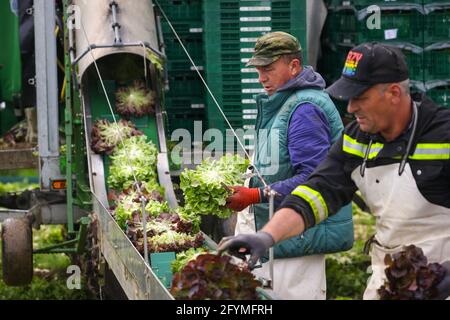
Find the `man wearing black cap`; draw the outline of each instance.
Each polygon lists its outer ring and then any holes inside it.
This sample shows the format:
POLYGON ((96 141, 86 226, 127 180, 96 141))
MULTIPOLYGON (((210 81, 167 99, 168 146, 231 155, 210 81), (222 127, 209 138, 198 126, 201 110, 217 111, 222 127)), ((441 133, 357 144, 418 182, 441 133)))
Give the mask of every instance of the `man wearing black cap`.
POLYGON ((408 69, 403 54, 398 49, 379 43, 366 43, 353 48, 349 53, 340 79, 326 90, 337 99, 349 100, 348 109, 357 118, 345 130, 343 135, 332 147, 327 157, 304 184, 297 187, 283 202, 271 221, 257 235, 242 235, 222 242, 219 250, 241 251, 251 254, 250 264, 254 264, 269 247, 283 240, 299 235, 334 213, 350 201, 358 188, 376 219, 376 233, 371 244, 372 274, 364 295, 364 299, 378 299, 378 290, 385 282, 385 255, 401 251, 407 245, 414 245, 422 249, 429 262, 442 263, 447 269, 445 277, 440 283, 435 298, 444 299, 450 295, 450 255, 450 110, 441 108, 422 94, 410 96, 408 69))

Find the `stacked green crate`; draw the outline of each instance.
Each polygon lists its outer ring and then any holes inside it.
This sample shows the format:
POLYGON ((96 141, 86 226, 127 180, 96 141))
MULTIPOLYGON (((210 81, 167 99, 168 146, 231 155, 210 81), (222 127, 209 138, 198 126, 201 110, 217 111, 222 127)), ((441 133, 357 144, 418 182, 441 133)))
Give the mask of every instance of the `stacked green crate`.
POLYGON ((424 26, 424 43, 425 47, 424 54, 424 65, 425 81, 428 95, 438 103, 446 107, 450 108, 449 92, 450 86, 450 1, 428 0, 424 0, 425 21, 424 26))
POLYGON ((431 98, 433 100, 440 105, 445 107, 450 108, 450 82, 446 82, 448 83, 439 83, 431 84, 433 83, 428 83, 427 90, 427 96, 431 98))
MULTIPOLYGON (((376 41, 386 43, 400 48, 405 55, 410 69, 410 76, 414 89, 419 88, 423 91, 425 87, 423 67, 424 59, 424 47, 423 43, 424 29, 424 12, 422 0, 373 1, 363 0, 332 0, 329 7, 329 12, 323 37, 324 45, 336 54, 346 45, 346 49, 364 42, 376 41), (379 29, 376 23, 377 14, 380 18, 379 29), (376 8, 372 5, 379 6, 376 8)), ((320 70, 326 74, 332 75, 329 79, 335 81, 341 70, 342 65, 329 71, 320 70)), ((334 65, 330 61, 327 65, 334 65)), ((323 59, 329 59, 326 55, 323 59)), ((335 60, 336 64, 341 61, 335 60)), ((325 55, 328 50, 324 50, 325 55)))
MULTIPOLYGON (((236 129, 250 130, 244 135, 246 148, 251 150, 253 141, 251 132, 254 128, 257 115, 255 95, 265 93, 258 80, 258 74, 254 68, 245 66, 252 55, 257 38, 271 31, 283 31, 291 33, 299 39, 306 53, 306 0, 243 1, 235 0, 204 1, 205 22, 206 74, 208 82, 219 103, 232 126, 236 129)), ((229 143, 224 145, 227 150, 232 150, 237 144, 226 122, 212 99, 207 97, 207 113, 209 128, 219 129, 229 143)))
POLYGON ((324 57, 321 64, 321 72, 328 76, 327 80, 335 81, 340 71, 337 67, 333 68, 333 61, 322 62, 326 59, 333 60, 338 64, 340 47, 357 45, 363 42, 378 41, 387 43, 401 48, 406 57, 410 72, 411 86, 413 91, 424 91, 428 88, 433 96, 442 103, 444 101, 449 106, 444 89, 440 90, 440 85, 447 89, 450 82, 450 1, 434 0, 398 0, 380 1, 358 0, 331 0, 329 6, 329 14, 324 32, 324 57), (372 5, 379 6, 380 29, 372 28, 376 11, 372 5), (444 94, 442 98, 436 97, 440 94, 444 94))
MULTIPOLYGON (((162 31, 165 51, 167 58, 169 89, 165 96, 165 107, 169 123, 169 134, 178 129, 187 129, 194 138, 194 123, 197 121, 205 122, 205 97, 206 91, 199 77, 177 38, 170 27, 168 22, 163 18, 161 18, 162 31)), ((184 46, 199 70, 203 70, 204 63, 203 36, 203 17, 202 0, 158 0, 161 6, 173 26, 184 46)))
POLYGON ((370 0, 329 0, 328 8, 333 11, 346 10, 350 8, 359 11, 365 9, 371 6, 376 5, 385 8, 389 8, 394 10, 397 8, 405 9, 406 8, 410 9, 423 10, 423 0, 380 0, 376 1, 370 0))

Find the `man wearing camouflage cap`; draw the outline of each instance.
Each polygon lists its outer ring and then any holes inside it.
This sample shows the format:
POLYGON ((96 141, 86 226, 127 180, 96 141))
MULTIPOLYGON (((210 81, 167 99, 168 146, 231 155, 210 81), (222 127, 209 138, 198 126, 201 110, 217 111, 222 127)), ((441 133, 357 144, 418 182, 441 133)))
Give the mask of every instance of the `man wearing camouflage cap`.
POLYGON ((249 254, 251 263, 263 255, 269 247, 301 234, 330 217, 344 205, 349 203, 356 191, 360 191, 376 220, 376 233, 367 244, 371 257, 371 274, 363 299, 450 299, 450 110, 439 106, 422 93, 410 93, 409 71, 404 54, 397 48, 382 43, 372 42, 355 46, 348 54, 340 79, 327 89, 330 95, 342 100, 348 100, 348 112, 354 114, 355 120, 346 127, 344 133, 333 146, 325 159, 308 179, 285 198, 269 223, 259 233, 248 235, 239 235, 222 242, 218 252, 227 250, 241 254, 249 254), (412 265, 399 257, 403 264, 397 271, 397 282, 385 272, 390 256, 395 258, 410 245, 419 247, 428 260, 421 259, 422 266, 414 279, 402 276, 412 265), (422 274, 429 274, 427 281, 420 281, 422 274))
MULTIPOLYGON (((325 80, 309 66, 302 66, 301 47, 298 40, 290 34, 282 32, 274 32, 265 35, 258 39, 253 56, 246 65, 256 68, 259 75, 259 80, 267 94, 256 96, 258 111, 256 129, 259 134, 255 144, 254 164, 267 182, 279 195, 275 200, 275 207, 279 206, 284 197, 292 192, 296 186, 304 182, 315 168, 325 157, 332 143, 337 140, 343 130, 343 126, 338 112, 325 90, 325 80)), ((302 235, 280 243, 274 250, 274 294, 283 299, 326 299, 325 261, 323 253, 327 253, 351 249, 353 242, 353 230, 351 207, 347 206, 333 217, 302 235)), ((269 211, 264 186, 258 177, 253 177, 245 187, 230 187, 235 191, 227 200, 227 207, 239 212, 235 233, 241 234, 258 232, 268 221, 269 211)), ((269 279, 268 263, 263 263, 262 268, 254 271, 257 276, 269 279)), ((266 262, 268 257, 264 257, 261 261, 266 262)))

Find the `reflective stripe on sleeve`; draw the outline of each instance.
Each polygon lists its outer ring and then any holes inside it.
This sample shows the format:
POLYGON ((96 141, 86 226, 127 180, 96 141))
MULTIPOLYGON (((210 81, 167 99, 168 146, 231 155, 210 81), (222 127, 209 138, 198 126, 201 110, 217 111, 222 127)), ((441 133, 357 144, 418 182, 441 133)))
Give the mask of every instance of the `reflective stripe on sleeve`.
POLYGON ((321 194, 313 189, 306 186, 299 186, 291 193, 303 199, 308 202, 313 211, 315 219, 316 224, 324 220, 328 217, 328 209, 326 204, 321 194))

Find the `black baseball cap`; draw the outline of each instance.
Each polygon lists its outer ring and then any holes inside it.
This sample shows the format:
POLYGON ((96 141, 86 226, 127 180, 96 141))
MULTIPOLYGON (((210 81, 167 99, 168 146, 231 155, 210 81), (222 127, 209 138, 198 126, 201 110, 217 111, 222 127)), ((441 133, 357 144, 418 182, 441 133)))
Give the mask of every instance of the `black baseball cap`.
POLYGON ((376 84, 387 83, 394 83, 403 81, 409 79, 409 73, 405 57, 401 50, 395 47, 380 43, 374 42, 370 43, 365 43, 355 47, 349 51, 342 73, 341 78, 325 90, 333 97, 340 100, 348 100, 360 95, 365 91, 376 84))

